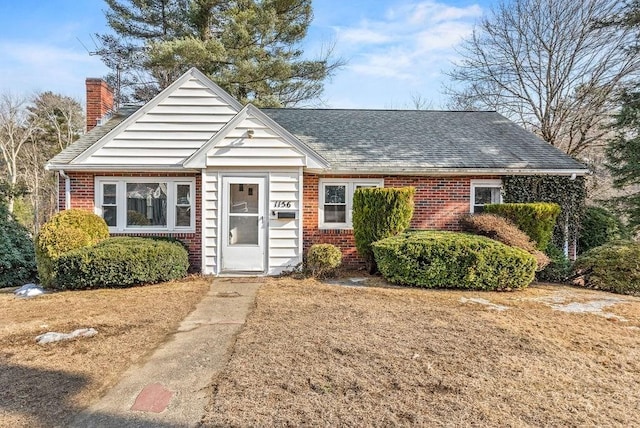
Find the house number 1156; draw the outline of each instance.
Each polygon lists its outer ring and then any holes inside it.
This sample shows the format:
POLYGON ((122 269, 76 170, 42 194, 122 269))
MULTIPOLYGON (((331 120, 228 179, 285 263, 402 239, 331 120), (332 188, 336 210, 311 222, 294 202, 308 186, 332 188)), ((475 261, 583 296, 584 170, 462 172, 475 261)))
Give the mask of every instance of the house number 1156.
POLYGON ((274 201, 274 208, 291 208, 291 201, 283 201, 279 200, 281 201, 274 201))

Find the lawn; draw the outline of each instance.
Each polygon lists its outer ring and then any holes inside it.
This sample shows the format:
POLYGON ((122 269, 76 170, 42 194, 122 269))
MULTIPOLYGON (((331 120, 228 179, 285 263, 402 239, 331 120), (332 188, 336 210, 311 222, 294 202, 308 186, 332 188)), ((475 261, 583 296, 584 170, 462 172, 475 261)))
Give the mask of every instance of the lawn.
POLYGON ((312 280, 298 281, 286 278, 268 280, 258 293, 257 306, 237 340, 234 353, 225 371, 212 385, 213 394, 203 421, 205 426, 394 426, 398 425, 467 426, 637 426, 640 412, 640 298, 562 286, 541 285, 510 293, 429 290, 327 285, 312 280), (553 308, 568 310, 605 308, 601 314, 559 311, 553 308), (501 306, 490 306, 477 297, 501 306))
POLYGON ((104 393, 131 364, 143 362, 146 356, 171 334, 180 322, 195 306, 209 288, 209 280, 194 278, 189 280, 135 288, 60 292, 29 299, 17 299, 12 294, 0 293, 0 402, 0 426, 15 427, 64 426, 73 415, 104 393), (85 327, 93 327, 99 332, 95 337, 43 345, 36 344, 35 336, 48 331, 68 332, 85 327))

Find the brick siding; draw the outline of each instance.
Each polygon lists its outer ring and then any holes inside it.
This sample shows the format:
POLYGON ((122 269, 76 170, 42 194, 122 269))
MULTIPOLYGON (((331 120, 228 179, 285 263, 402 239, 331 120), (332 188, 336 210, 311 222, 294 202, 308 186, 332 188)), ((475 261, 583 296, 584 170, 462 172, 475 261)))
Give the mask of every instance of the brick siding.
MULTIPOLYGON (((446 230, 455 231, 460 230, 459 219, 462 215, 468 214, 470 209, 470 181, 479 178, 485 179, 498 177, 485 177, 458 176, 442 177, 405 176, 383 176, 385 187, 399 187, 412 186, 416 188, 414 214, 410 227, 416 229, 439 230, 446 230)), ((312 174, 304 174, 304 203, 303 240, 305 253, 314 243, 329 243, 337 246, 343 251, 343 263, 350 267, 363 267, 363 261, 358 255, 352 230, 336 229, 319 229, 318 224, 319 184, 320 176, 312 174)), ((364 175, 323 175, 322 178, 342 178, 349 179, 372 178, 381 178, 380 176, 364 175)))
MULTIPOLYGON (((180 240, 188 246, 189 252, 190 272, 197 272, 201 270, 202 253, 201 214, 201 175, 190 173, 124 173, 102 172, 89 173, 81 172, 66 172, 71 181, 71 208, 78 208, 94 212, 95 176, 129 177, 195 177, 196 210, 195 221, 195 233, 158 232, 148 233, 124 233, 112 234, 112 236, 169 236, 180 240)), ((65 179, 59 178, 59 208, 65 208, 65 179)))

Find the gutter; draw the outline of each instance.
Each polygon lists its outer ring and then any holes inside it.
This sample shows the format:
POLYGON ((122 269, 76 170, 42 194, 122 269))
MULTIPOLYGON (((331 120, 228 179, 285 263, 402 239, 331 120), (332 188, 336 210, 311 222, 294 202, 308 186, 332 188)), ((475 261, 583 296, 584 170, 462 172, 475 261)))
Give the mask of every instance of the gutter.
POLYGON ((381 176, 385 175, 424 176, 444 176, 495 175, 499 176, 514 175, 542 175, 569 176, 572 180, 579 176, 590 175, 589 169, 547 169, 505 168, 433 168, 411 169, 406 168, 392 169, 360 169, 356 168, 348 169, 319 169, 305 168, 305 172, 321 175, 377 175, 381 176))
POLYGON ((65 210, 67 210, 71 208, 71 186, 70 177, 66 174, 64 170, 61 169, 58 171, 60 176, 65 179, 65 210))

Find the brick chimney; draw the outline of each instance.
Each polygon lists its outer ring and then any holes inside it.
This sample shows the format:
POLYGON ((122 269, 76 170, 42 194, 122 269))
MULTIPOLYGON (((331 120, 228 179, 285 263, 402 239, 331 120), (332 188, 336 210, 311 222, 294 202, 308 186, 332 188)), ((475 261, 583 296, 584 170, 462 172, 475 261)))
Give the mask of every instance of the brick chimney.
POLYGON ((112 111, 114 106, 113 91, 111 87, 103 80, 99 78, 86 78, 86 130, 89 131, 97 125, 99 120, 112 111))

